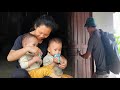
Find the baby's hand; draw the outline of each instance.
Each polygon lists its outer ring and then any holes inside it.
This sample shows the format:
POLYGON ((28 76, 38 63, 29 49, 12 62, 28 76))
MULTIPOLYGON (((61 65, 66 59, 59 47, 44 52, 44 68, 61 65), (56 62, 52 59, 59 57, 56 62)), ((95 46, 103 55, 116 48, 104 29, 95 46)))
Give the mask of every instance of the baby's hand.
POLYGON ((41 64, 42 64, 42 59, 40 58, 37 62, 41 64))
POLYGON ((53 58, 53 61, 54 63, 58 63, 58 59, 57 58, 53 58))
POLYGON ((42 62, 41 58, 38 56, 34 56, 33 59, 37 62, 42 62))
POLYGON ((55 57, 53 59, 53 62, 58 63, 62 62, 61 61, 61 56, 60 59, 55 57))

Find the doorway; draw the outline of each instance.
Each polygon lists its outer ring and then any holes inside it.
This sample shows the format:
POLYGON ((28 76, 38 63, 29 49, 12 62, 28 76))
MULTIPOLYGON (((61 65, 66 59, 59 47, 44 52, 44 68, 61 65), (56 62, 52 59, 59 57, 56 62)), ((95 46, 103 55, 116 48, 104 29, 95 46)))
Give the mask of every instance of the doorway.
POLYGON ((78 53, 78 50, 81 50, 82 53, 85 53, 87 49, 88 48, 84 48, 80 46, 83 44, 87 45, 89 37, 89 35, 87 31, 85 30, 84 26, 85 22, 88 17, 92 17, 92 12, 48 12, 49 15, 53 16, 53 17, 56 21, 59 27, 58 31, 54 34, 52 34, 54 35, 51 37, 56 36, 62 39, 63 43, 63 50, 62 54, 66 57, 68 61, 68 65, 66 69, 65 68, 65 73, 69 74, 76 78, 91 78, 92 75, 94 71, 93 62, 94 61, 90 58, 86 60, 80 57, 78 53))
MULTIPOLYGON (((17 12, 19 13, 15 12, 12 13, 10 12, 0 14, 2 15, 0 19, 5 19, 3 23, 2 21, 4 20, 1 20, 1 22, 6 28, 6 30, 4 29, 0 29, 4 31, 1 32, 8 31, 12 33, 9 35, 13 35, 11 39, 7 39, 7 41, 12 42, 4 45, 3 45, 2 49, 8 47, 9 45, 9 48, 8 49, 4 49, 1 53, 5 52, 7 54, 4 56, 7 56, 8 53, 14 43, 13 41, 14 41, 19 34, 21 34, 25 33, 29 31, 33 24, 33 21, 38 17, 43 14, 47 14, 53 16, 53 17, 58 25, 58 30, 53 33, 49 36, 49 38, 58 37, 63 41, 62 55, 68 60, 68 64, 66 70, 65 68, 64 73, 71 75, 76 78, 90 78, 93 71, 92 65, 93 65, 90 59, 86 60, 83 59, 79 56, 78 51, 79 50, 81 50, 83 53, 87 50, 83 48, 81 48, 81 44, 87 44, 87 43, 89 36, 84 27, 84 24, 87 17, 91 16, 91 13, 89 12, 17 12), (17 18, 12 18, 12 17, 16 17, 17 18), (8 29, 7 27, 8 25, 9 27, 8 29), (20 19, 21 21, 21 22, 19 21, 20 19), (9 18, 7 19, 5 18, 9 18)), ((9 36, 5 33, 4 37, 7 36, 8 36, 7 38, 11 37, 9 36)), ((4 62, 6 58, 6 57, 5 57, 4 62)), ((4 72, 7 73, 9 73, 8 72, 4 72)), ((2 65, 5 66, 7 65, 2 65)), ((10 64, 9 62, 8 64, 10 64)), ((4 71, 6 71, 5 69, 4 71)), ((12 71, 8 71, 10 72, 12 71)), ((1 73, 3 73, 2 71, 1 73)), ((5 68, 6 70, 6 67, 5 68)))
POLYGON ((69 41, 68 34, 68 14, 70 13, 64 12, 48 12, 48 15, 52 16, 55 20, 58 26, 58 30, 56 31, 52 34, 51 34, 50 38, 57 37, 61 39, 63 44, 62 53, 63 56, 68 60, 68 64, 65 70, 64 69, 64 73, 66 73, 70 75, 72 75, 72 63, 69 59, 68 52, 69 52, 68 47, 68 39, 69 41))
MULTIPOLYGON (((85 44, 86 45, 88 41, 89 37, 88 33, 85 29, 84 26, 85 22, 88 17, 92 16, 92 13, 90 12, 27 12, 25 13, 24 14, 24 22, 26 22, 21 24, 23 24, 22 28, 24 28, 24 33, 27 32, 32 25, 32 23, 35 19, 36 18, 43 14, 47 14, 53 17, 55 20, 58 26, 58 30, 53 33, 48 37, 50 38, 57 37, 61 39, 63 43, 62 54, 68 60, 68 64, 66 70, 65 68, 64 73, 71 75, 76 78, 90 78, 92 74, 93 70, 92 66, 93 64, 92 60, 90 58, 86 60, 80 57, 78 53, 78 50, 81 50, 82 53, 84 53, 86 52, 86 48, 82 48, 81 45, 81 44, 85 44), (23 26, 25 25, 26 27, 23 26), (25 19, 26 17, 26 21, 25 19), (29 23, 28 21, 29 19, 29 23)), ((23 34, 23 31, 22 32, 23 34)))

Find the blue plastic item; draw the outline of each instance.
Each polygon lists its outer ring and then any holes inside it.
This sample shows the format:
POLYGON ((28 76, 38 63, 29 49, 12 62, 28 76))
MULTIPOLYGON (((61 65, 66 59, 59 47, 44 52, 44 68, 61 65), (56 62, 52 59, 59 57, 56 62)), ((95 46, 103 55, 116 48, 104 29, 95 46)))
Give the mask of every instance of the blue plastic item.
POLYGON ((54 58, 57 58, 58 59, 58 63, 60 63, 60 56, 62 55, 58 54, 56 54, 55 53, 54 58))

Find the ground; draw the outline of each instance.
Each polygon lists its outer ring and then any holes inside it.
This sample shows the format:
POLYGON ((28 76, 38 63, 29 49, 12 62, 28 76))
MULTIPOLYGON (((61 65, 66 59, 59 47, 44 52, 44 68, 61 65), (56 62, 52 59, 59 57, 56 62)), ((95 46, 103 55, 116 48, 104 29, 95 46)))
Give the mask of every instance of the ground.
MULTIPOLYGON (((7 61, 7 57, 3 55, 1 55, 0 58, 0 78, 10 78, 10 74, 16 69, 16 63, 14 62, 9 62, 7 61)), ((66 74, 72 75, 72 69, 71 64, 72 63, 68 62, 68 66, 67 67, 64 71, 65 75, 66 74)), ((109 77, 110 78, 120 78, 120 74, 118 75, 114 75, 111 71, 109 77)))
POLYGON ((6 58, 2 56, 0 56, 0 78, 9 78, 11 73, 15 70, 15 63, 13 62, 8 62, 6 58))

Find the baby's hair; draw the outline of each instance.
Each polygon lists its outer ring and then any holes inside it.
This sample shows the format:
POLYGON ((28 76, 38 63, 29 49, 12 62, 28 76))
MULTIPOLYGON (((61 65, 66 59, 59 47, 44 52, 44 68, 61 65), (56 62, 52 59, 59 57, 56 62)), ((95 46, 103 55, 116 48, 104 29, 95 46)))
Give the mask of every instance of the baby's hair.
POLYGON ((25 39, 29 39, 29 38, 33 37, 37 39, 37 37, 29 33, 27 33, 23 35, 22 39, 22 43, 23 43, 25 39))
POLYGON ((52 38, 49 42, 48 46, 50 46, 50 44, 54 42, 59 43, 63 44, 62 43, 62 40, 59 38, 52 38))

